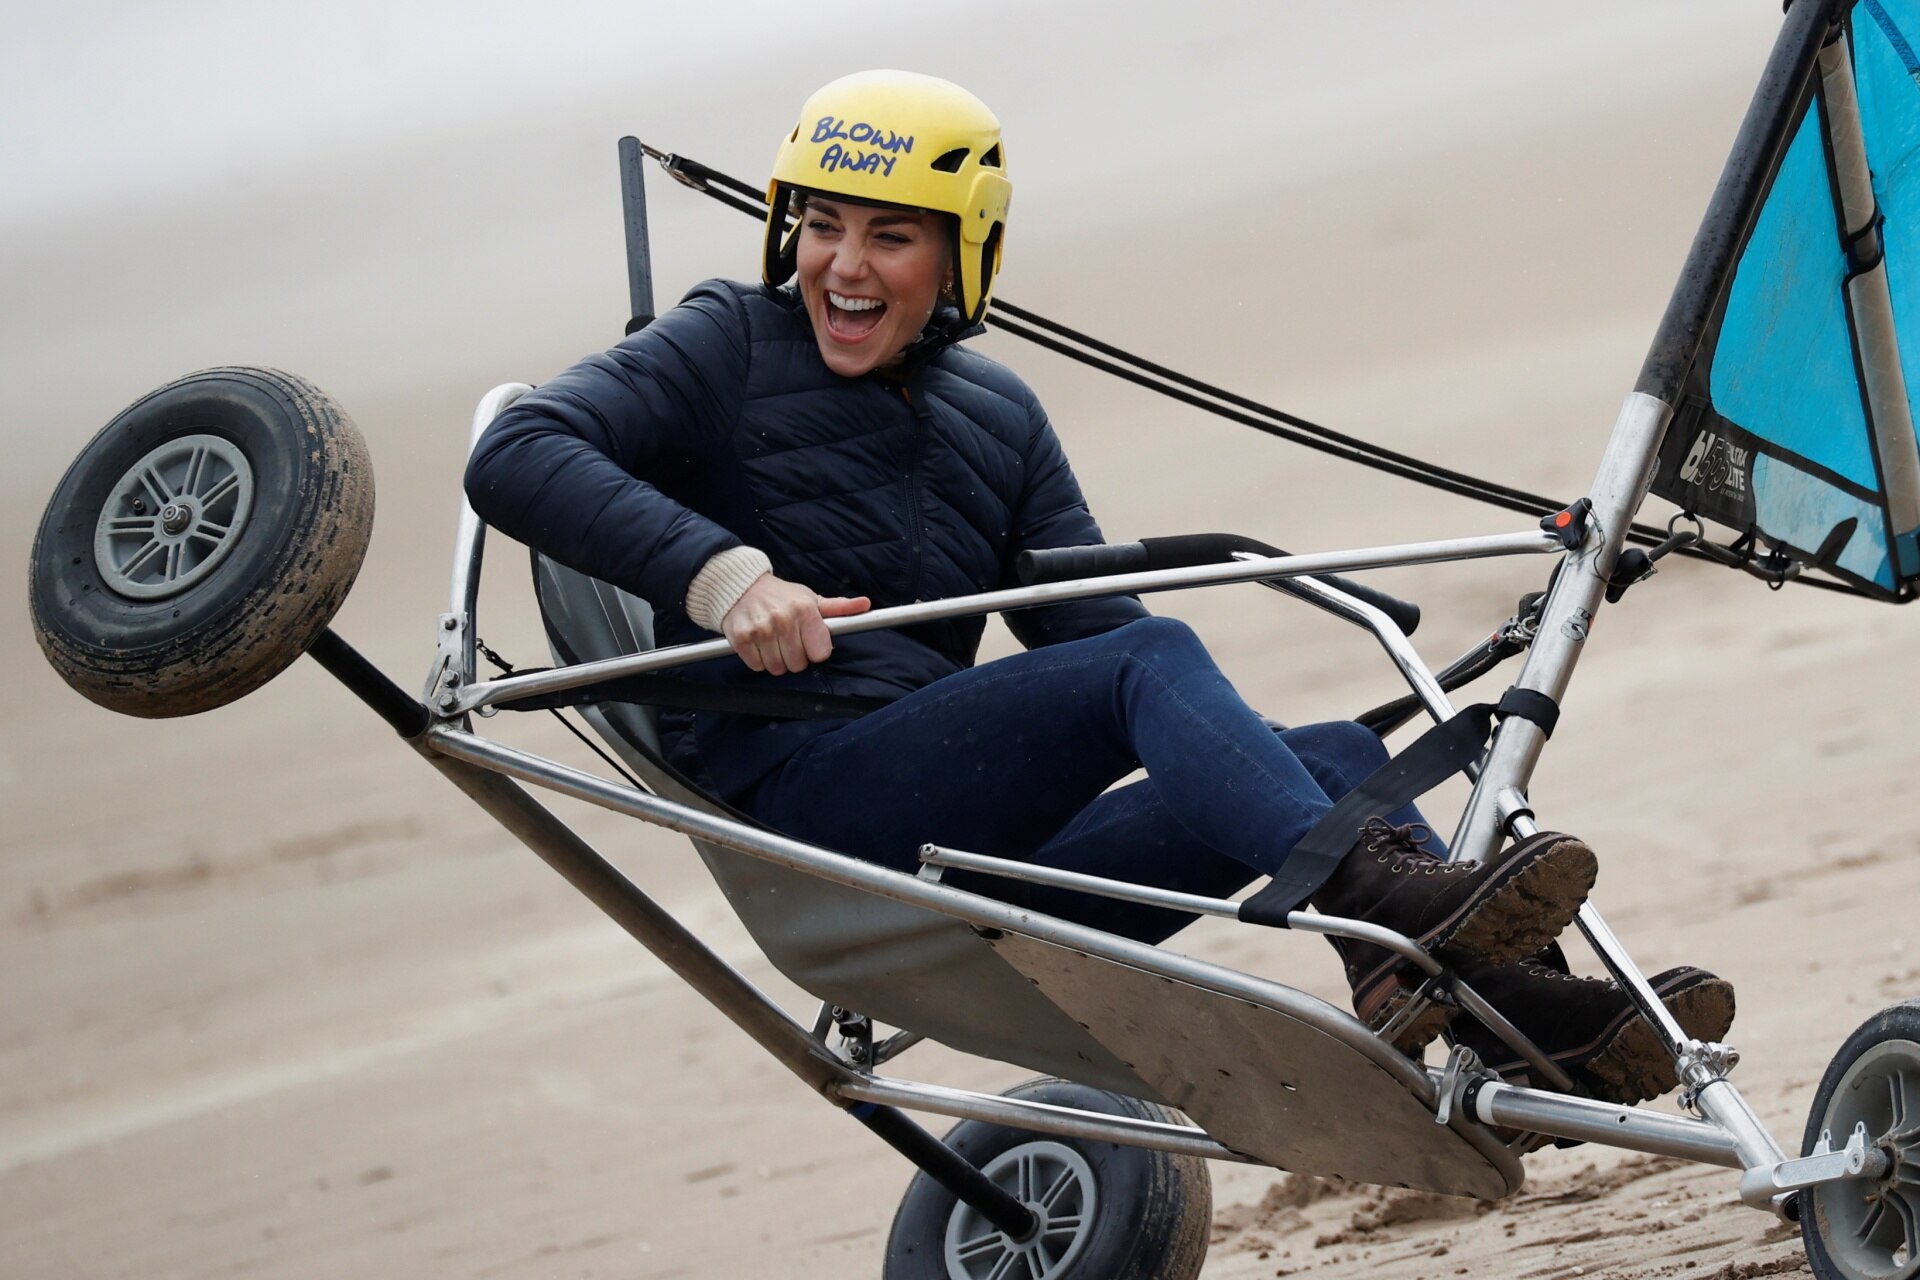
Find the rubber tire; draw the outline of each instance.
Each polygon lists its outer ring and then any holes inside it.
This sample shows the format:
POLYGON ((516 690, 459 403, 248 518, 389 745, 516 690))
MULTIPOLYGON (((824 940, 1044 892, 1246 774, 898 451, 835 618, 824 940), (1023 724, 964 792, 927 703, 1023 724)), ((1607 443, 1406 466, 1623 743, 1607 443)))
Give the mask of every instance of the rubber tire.
POLYGON ((86 446, 58 485, 40 524, 31 553, 29 591, 35 636, 52 667, 76 690, 102 707, 143 718, 172 717, 214 709, 253 691, 286 668, 320 635, 343 603, 365 557, 374 515, 374 475, 361 433, 330 398, 300 377, 269 369, 232 367, 203 370, 162 387, 125 409, 86 446), (144 455, 174 439, 195 434, 219 435, 239 448, 253 472, 253 509, 230 552, 205 577, 172 597, 139 600, 112 590, 98 569, 93 550, 95 525, 115 483, 144 455))
MULTIPOLYGON (((1037 1140, 1058 1143, 1077 1151, 1093 1169, 1099 1193, 1092 1234, 1080 1254, 1057 1280, 1191 1280, 1199 1274, 1208 1249, 1211 1220, 1210 1180, 1204 1159, 1072 1137, 1042 1134, 966 1119, 945 1134, 944 1142, 978 1168, 1008 1149, 1037 1140)), ((956 1198, 922 1171, 911 1182, 892 1223, 883 1270, 884 1280, 949 1280, 944 1258, 944 1239, 949 1218, 959 1204, 956 1198)), ((1005 1096, 1131 1118, 1181 1124, 1183 1118, 1162 1106, 1043 1076, 1006 1091, 1005 1096)))
MULTIPOLYGON (((1865 1021, 1846 1041, 1830 1063, 1817 1090, 1803 1138, 1802 1155, 1811 1153, 1823 1129, 1830 1127, 1830 1115, 1836 1090, 1849 1070, 1864 1053, 1882 1042, 1902 1040, 1920 1044, 1920 999, 1909 999, 1886 1008, 1865 1021)), ((1819 1280, 1860 1280, 1860 1272, 1837 1265, 1828 1249, 1813 1192, 1802 1192, 1799 1201, 1799 1218, 1810 1269, 1819 1280)), ((1834 1132, 1835 1144, 1844 1144, 1848 1134, 1834 1132)))

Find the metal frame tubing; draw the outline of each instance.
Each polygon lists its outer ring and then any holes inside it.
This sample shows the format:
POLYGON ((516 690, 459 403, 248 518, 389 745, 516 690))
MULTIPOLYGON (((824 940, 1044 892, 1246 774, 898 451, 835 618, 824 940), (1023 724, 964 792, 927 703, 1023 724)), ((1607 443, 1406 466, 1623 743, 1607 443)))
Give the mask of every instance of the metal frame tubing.
MULTIPOLYGON (((673 830, 889 899, 928 908, 976 926, 1007 929, 1165 976, 1267 1003, 1361 1051, 1432 1109, 1441 1102, 1437 1077, 1389 1047, 1356 1021, 1294 988, 908 876, 708 814, 443 726, 428 730, 422 748, 474 766, 473 773, 498 771, 673 830)), ((1628 1149, 1655 1151, 1726 1165, 1731 1151, 1746 1159, 1749 1143, 1737 1129, 1500 1085, 1514 1101, 1505 1121, 1548 1136, 1601 1141, 1628 1149)), ((1122 1124, 1112 1117, 1017 1113, 1006 1100, 853 1074, 776 1007, 779 1030, 774 1044, 791 1050, 795 1036, 839 1074, 828 1097, 902 1103, 949 1114, 1023 1125, 1110 1141, 1222 1157, 1189 1143, 1210 1141, 1202 1132, 1122 1124)), ((731 1002, 743 990, 762 1002, 766 998, 712 957, 722 974, 717 995, 695 982, 706 997, 739 1022, 731 1002)), ((1486 1130, 1466 1129, 1463 1137, 1494 1142, 1486 1130)), ((1301 927, 1322 923, 1307 914, 1301 927)), ((571 841, 572 833, 546 816, 571 841)))
MULTIPOLYGON (((429 713, 330 629, 308 652, 380 715, 446 777, 809 1087, 843 1108, 953 1194, 1017 1240, 1030 1233, 1037 1221, 1029 1208, 903 1114, 874 1100, 856 1099, 843 1090, 863 1078, 690 932, 517 784, 501 774, 436 752, 422 735, 430 722, 429 713)), ((1101 1136, 1122 1141, 1101 1126, 1101 1136)))
MULTIPOLYGON (((1631 520, 1641 504, 1663 434, 1711 315, 1727 288, 1740 246, 1757 212, 1836 10, 1837 0, 1798 0, 1789 12, 1652 345, 1636 389, 1626 397, 1590 492, 1593 523, 1582 546, 1565 562, 1545 600, 1539 630, 1517 684, 1560 700, 1582 649, 1631 520)), ((1462 819, 1457 857, 1485 857, 1501 837, 1495 797, 1508 788, 1524 793, 1545 738, 1537 726, 1514 716, 1496 729, 1484 772, 1462 819)))
POLYGON ((651 267, 650 239, 645 202, 643 148, 637 137, 627 136, 619 140, 618 151, 622 190, 623 216, 629 282, 630 320, 655 315, 651 267))
MULTIPOLYGON (((1564 563, 1544 602, 1540 628, 1517 685, 1560 701, 1588 636, 1630 522, 1644 498, 1659 446, 1714 311, 1729 286, 1734 266, 1788 140, 1788 133, 1838 12, 1839 0, 1797 0, 1788 13, 1634 389, 1626 398, 1591 488, 1592 525, 1581 546, 1564 563)), ((1581 929, 1672 1050, 1694 1107, 1725 1130, 1747 1168, 1779 1161, 1782 1152, 1742 1096, 1723 1077, 1728 1058, 1687 1039, 1594 907, 1589 903, 1579 915, 1581 929)), ((1538 726, 1514 716, 1498 726, 1457 837, 1456 857, 1485 857, 1502 838, 1501 795, 1524 794, 1546 738, 1538 726)), ((1535 829, 1521 813, 1509 822, 1520 835, 1535 829)))
MULTIPOLYGON (((1264 581, 1263 585, 1302 600, 1322 610, 1367 629, 1373 634, 1431 717, 1438 723, 1451 717, 1455 710, 1439 682, 1421 658, 1404 631, 1382 610, 1367 602, 1312 577, 1300 577, 1264 581)), ((1247 553, 1237 553, 1237 558, 1250 558, 1247 553)))
POLYGON ((1258 1160, 1217 1143, 1197 1127, 1094 1113, 1019 1098, 983 1094, 936 1085, 864 1076, 840 1089, 843 1097, 958 1118, 980 1120, 1034 1132, 1078 1137, 1217 1160, 1259 1164, 1258 1160))
POLYGON ((688 807, 440 724, 429 730, 422 741, 435 752, 835 883, 870 892, 887 899, 923 907, 975 926, 1002 929, 1268 1005, 1309 1025, 1363 1054, 1431 1108, 1437 1099, 1434 1083, 1419 1066, 1381 1041, 1361 1023, 1320 1000, 1283 984, 998 902, 688 807))
MULTIPOLYGON (((1661 437, 1670 416, 1669 405, 1636 391, 1627 395, 1589 494, 1592 504, 1588 531, 1582 543, 1562 563, 1543 604, 1540 624, 1515 685, 1562 701, 1634 515, 1645 495, 1661 437)), ((1497 847, 1502 835, 1496 798, 1507 787, 1524 793, 1547 737, 1539 725, 1515 715, 1500 722, 1493 736, 1481 775, 1466 808, 1453 852, 1455 858, 1483 860, 1497 847)))
POLYGON ((1636 391, 1675 406, 1713 314, 1727 287, 1734 266, 1787 141, 1789 129, 1821 47, 1845 0, 1793 0, 1740 128, 1636 383, 1636 391))
POLYGON ((1742 1168, 1742 1159, 1731 1136, 1713 1124, 1560 1094, 1544 1092, 1488 1080, 1470 1085, 1473 1113, 1482 1123, 1588 1141, 1654 1154, 1672 1156, 1730 1168, 1742 1168))
MULTIPOLYGON (((411 744, 458 787, 813 1090, 846 1109, 947 1188, 1016 1237, 1029 1221, 1023 1207, 905 1117, 887 1110, 893 1106, 1214 1159, 1247 1161, 1194 1127, 1122 1118, 862 1074, 844 1063, 505 774, 518 773, 561 792, 804 871, 983 925, 1005 927, 1179 978, 1193 979, 1265 1000, 1363 1050, 1431 1107, 1440 1101, 1435 1079, 1332 1008, 1288 987, 1020 910, 732 823, 442 726, 407 737, 411 744)), ((1477 1116, 1484 1122, 1723 1164, 1741 1141, 1699 1123, 1489 1083, 1480 1086, 1477 1116)), ((313 655, 404 735, 427 720, 427 712, 330 630, 313 655)), ((1296 927, 1317 931, 1356 933, 1349 922, 1303 914, 1296 927)))
MULTIPOLYGON (((1256 559, 1043 584, 899 606, 826 621, 833 635, 845 635, 940 620, 1118 594, 1134 594, 1376 568, 1562 551, 1559 540, 1540 530, 1341 551, 1256 559)), ((723 638, 561 668, 553 671, 470 684, 437 704, 442 715, 456 715, 523 696, 556 692, 623 676, 655 671, 731 655, 731 645, 723 638)))
MULTIPOLYGON (((918 856, 923 865, 973 871, 1017 881, 1082 892, 1121 901, 1218 918, 1238 919, 1239 902, 1129 883, 1098 876, 927 844, 922 846, 918 856)), ((1402 933, 1359 920, 1296 910, 1287 914, 1288 928, 1351 939, 1395 952, 1432 977, 1445 972, 1437 960, 1402 933)))
POLYGON ((443 774, 809 1087, 847 1110, 945 1188, 1016 1239, 1027 1235, 1036 1221, 1026 1206, 905 1116, 888 1108, 850 1102, 842 1090, 861 1078, 761 991, 691 934, 687 929, 509 778, 436 751, 429 740, 415 739, 414 744, 443 774))
MULTIPOLYGON (((472 685, 476 671, 477 599, 483 558, 486 529, 463 492, 459 504, 449 596, 449 615, 455 624, 447 629, 457 633, 459 648, 455 667, 461 684, 472 685)), ((469 458, 480 438, 499 413, 533 389, 528 383, 505 383, 491 389, 476 406, 471 425, 468 446, 469 458)))
POLYGON ((1872 265, 1852 276, 1845 284, 1864 385, 1894 534, 1903 534, 1920 526, 1920 458, 1896 332, 1883 249, 1876 223, 1879 214, 1865 148, 1848 38, 1842 30, 1821 51, 1818 59, 1825 106, 1822 116, 1842 206, 1843 229, 1849 245, 1870 234, 1876 245, 1872 265))

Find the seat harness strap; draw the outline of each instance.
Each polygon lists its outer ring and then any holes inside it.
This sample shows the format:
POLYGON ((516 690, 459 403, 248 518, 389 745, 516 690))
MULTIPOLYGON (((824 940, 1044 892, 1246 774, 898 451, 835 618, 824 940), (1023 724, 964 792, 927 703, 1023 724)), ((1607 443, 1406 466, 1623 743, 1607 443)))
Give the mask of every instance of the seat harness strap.
POLYGON ((1266 885, 1239 905, 1238 918, 1244 922, 1285 928, 1289 912, 1298 909, 1336 870, 1369 820, 1395 811, 1479 760, 1497 718, 1515 716, 1536 724, 1550 737, 1559 716, 1558 703, 1543 693, 1517 687, 1509 688, 1497 703, 1482 703, 1467 707, 1422 735, 1339 800, 1292 849, 1266 885))

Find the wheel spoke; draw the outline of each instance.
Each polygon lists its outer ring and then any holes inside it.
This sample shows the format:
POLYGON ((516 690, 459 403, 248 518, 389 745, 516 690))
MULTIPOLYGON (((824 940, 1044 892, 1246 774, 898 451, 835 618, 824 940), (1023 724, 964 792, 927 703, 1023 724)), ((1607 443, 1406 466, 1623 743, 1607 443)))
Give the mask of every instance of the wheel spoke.
POLYGON ((122 576, 129 577, 142 568, 163 545, 158 538, 152 538, 118 569, 122 576))
POLYGON ((202 519, 197 524, 189 536, 217 545, 224 541, 232 532, 232 526, 219 524, 209 520, 202 519))
POLYGON ((1074 1170, 1069 1166, 1063 1165, 1050 1185, 1038 1196, 1038 1202, 1044 1207, 1051 1209, 1058 1201, 1062 1195, 1074 1185, 1075 1179, 1074 1170))
POLYGON ((107 523, 106 531, 109 536, 149 535, 154 527, 154 519, 149 516, 135 515, 111 518, 107 523))
POLYGON ((1017 1253, 1010 1251, 1003 1255, 989 1272, 986 1280, 1005 1280, 1020 1257, 1017 1253))
POLYGON ((1906 1195, 1896 1189, 1890 1189, 1885 1195, 1885 1201, 1893 1206, 1900 1221, 1907 1255, 1907 1262, 1910 1267, 1920 1260, 1920 1206, 1907 1199, 1906 1195))
POLYGON ((1050 1217, 1047 1226, 1043 1232, 1043 1236, 1062 1234, 1071 1235, 1079 1230, 1083 1222, 1083 1215, 1073 1214, 1050 1217))
POLYGON ((1897 1212, 1890 1209, 1886 1197, 1875 1199, 1856 1232, 1858 1239, 1864 1244, 1890 1253, 1899 1246, 1904 1234, 1903 1227, 1897 1212))
POLYGON ((230 472, 212 485, 205 494, 200 495, 202 508, 211 507, 239 488, 240 482, 238 474, 230 472))
POLYGON ((141 483, 147 490, 158 506, 163 507, 173 500, 174 495, 168 486, 164 478, 155 467, 150 465, 142 468, 139 477, 141 483))
POLYGON ((184 494, 193 494, 197 492, 201 474, 208 452, 205 446, 196 446, 191 453, 180 492, 184 494))
POLYGON ((167 549, 164 573, 165 579, 169 581, 177 580, 181 572, 182 544, 176 543, 167 549))
POLYGON ((986 1234, 958 1244, 955 1249, 956 1256, 965 1260, 981 1255, 997 1248, 1004 1248, 1006 1244, 1005 1237, 996 1229, 986 1234))
POLYGON ((1034 1190, 1037 1180, 1036 1157, 1030 1153, 1021 1155, 1017 1165, 1017 1184, 1016 1197, 1024 1202, 1034 1198, 1034 1190))

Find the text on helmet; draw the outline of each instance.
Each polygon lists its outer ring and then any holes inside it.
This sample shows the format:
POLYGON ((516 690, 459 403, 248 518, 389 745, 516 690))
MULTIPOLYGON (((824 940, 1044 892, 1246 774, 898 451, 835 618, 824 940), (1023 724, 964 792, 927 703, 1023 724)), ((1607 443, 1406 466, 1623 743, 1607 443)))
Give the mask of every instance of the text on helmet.
POLYGON ((810 141, 816 143, 827 142, 837 139, 855 143, 871 145, 875 149, 889 153, 911 153, 915 138, 911 135, 900 135, 891 130, 863 122, 855 122, 849 125, 844 119, 827 116, 817 122, 810 141))
POLYGON ((878 173, 882 176, 890 176, 899 157, 878 151, 866 151, 855 148, 843 148, 839 142, 834 142, 825 149, 820 158, 819 167, 830 172, 852 171, 857 172, 878 173))

